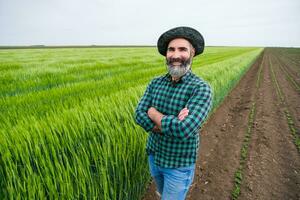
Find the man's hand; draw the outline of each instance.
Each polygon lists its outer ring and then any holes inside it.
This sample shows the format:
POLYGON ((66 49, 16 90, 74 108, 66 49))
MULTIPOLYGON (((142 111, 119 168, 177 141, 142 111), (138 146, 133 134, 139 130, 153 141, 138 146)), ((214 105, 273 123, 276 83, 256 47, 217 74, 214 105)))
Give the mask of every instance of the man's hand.
POLYGON ((161 133, 161 130, 156 124, 152 130, 153 132, 157 133, 161 133))
POLYGON ((181 121, 185 119, 184 118, 188 116, 189 110, 187 108, 183 108, 178 115, 178 119, 181 121))

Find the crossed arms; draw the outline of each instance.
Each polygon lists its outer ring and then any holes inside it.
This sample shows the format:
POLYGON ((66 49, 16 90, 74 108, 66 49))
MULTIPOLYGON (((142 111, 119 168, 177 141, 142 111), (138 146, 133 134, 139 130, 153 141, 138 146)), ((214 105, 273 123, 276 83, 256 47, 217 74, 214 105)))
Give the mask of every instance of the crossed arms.
POLYGON ((179 113, 175 115, 165 115, 157 110, 152 104, 153 94, 151 83, 150 83, 147 88, 136 109, 135 115, 135 119, 138 124, 147 131, 151 131, 155 133, 161 133, 161 134, 179 138, 181 139, 185 139, 195 134, 195 131, 198 131, 201 125, 204 121, 208 114, 210 110, 212 102, 212 93, 210 87, 204 83, 194 88, 192 94, 187 102, 185 107, 179 113))
MULTIPOLYGON (((148 116, 152 121, 155 125, 152 130, 154 132, 161 132, 161 122, 164 115, 157 110, 153 107, 150 107, 147 112, 148 116)), ((187 108, 183 108, 178 115, 178 120, 182 121, 184 118, 188 116, 189 110, 187 108)))

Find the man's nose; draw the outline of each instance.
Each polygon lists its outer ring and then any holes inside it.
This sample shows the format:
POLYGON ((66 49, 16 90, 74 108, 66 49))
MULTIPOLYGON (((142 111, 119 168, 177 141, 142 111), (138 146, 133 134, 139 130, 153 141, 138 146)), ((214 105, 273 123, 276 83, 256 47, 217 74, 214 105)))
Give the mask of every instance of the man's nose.
POLYGON ((175 50, 173 56, 173 58, 180 58, 180 52, 177 50, 175 50))

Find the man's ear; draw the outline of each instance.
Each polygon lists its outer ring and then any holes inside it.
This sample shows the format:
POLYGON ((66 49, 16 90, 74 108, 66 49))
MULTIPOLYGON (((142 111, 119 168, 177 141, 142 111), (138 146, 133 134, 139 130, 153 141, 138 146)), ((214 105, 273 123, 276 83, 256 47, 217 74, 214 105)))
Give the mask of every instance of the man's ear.
POLYGON ((191 54, 193 58, 195 54, 195 48, 192 47, 191 50, 191 54))

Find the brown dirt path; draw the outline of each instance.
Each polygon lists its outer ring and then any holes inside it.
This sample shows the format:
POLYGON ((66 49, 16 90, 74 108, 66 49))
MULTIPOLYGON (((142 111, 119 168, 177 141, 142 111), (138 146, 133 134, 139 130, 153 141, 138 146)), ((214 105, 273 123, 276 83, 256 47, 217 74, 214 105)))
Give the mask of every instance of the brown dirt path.
MULTIPOLYGON (((270 62, 278 83, 282 88, 284 95, 284 99, 288 99, 285 104, 288 110, 295 110, 291 113, 296 128, 300 127, 299 112, 299 105, 300 99, 299 94, 291 85, 282 72, 280 66, 280 62, 274 58, 274 49, 267 48, 264 53, 249 70, 246 74, 228 96, 223 103, 210 118, 201 131, 201 141, 199 157, 194 182, 188 195, 188 200, 214 200, 231 199, 231 194, 234 184, 234 174, 240 164, 240 153, 244 138, 247 130, 250 110, 253 102, 256 102, 256 112, 252 129, 252 137, 250 142, 249 151, 246 163, 246 167, 243 172, 243 179, 239 199, 300 199, 300 154, 297 150, 292 138, 283 108, 282 102, 277 96, 276 89, 271 77, 270 62), (260 84, 257 86, 258 79, 260 84)), ((154 195, 155 187, 152 182, 143 200, 152 200, 159 199, 154 195)))
MULTIPOLYGON (((290 132, 285 114, 284 107, 287 106, 289 112, 292 110, 299 114, 299 109, 300 96, 288 81, 280 66, 281 62, 273 55, 272 49, 266 49, 265 54, 267 62, 262 71, 262 79, 261 86, 258 90, 259 94, 256 103, 257 112, 255 117, 256 125, 253 130, 247 166, 244 172, 244 178, 241 189, 241 194, 239 199, 255 199, 259 200, 270 199, 300 199, 300 155, 293 141, 294 140, 290 132), (276 87, 275 78, 285 98, 283 103, 276 91, 276 87)), ((299 121, 295 121, 295 114, 293 118, 295 125, 299 126, 299 121)))

